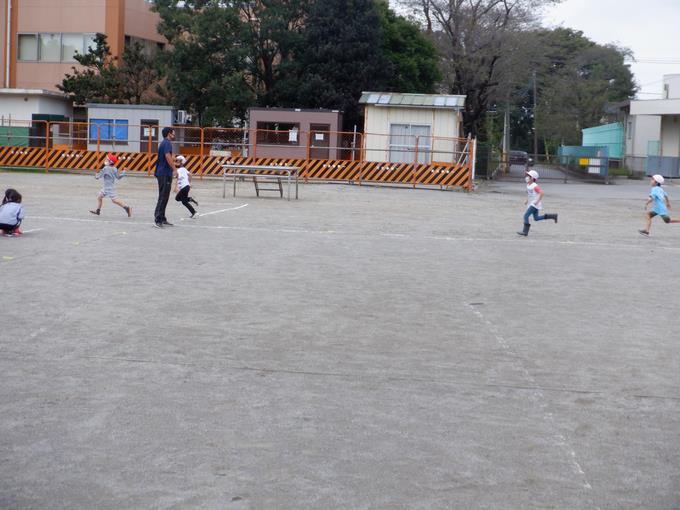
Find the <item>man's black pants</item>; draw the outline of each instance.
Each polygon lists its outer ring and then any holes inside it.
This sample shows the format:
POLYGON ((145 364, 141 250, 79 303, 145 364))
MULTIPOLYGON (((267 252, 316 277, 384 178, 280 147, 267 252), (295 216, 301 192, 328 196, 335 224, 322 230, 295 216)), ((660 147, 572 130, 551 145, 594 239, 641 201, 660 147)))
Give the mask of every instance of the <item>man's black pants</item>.
POLYGON ((157 176, 158 188, 158 199, 155 211, 155 223, 162 223, 167 221, 165 213, 171 190, 172 184, 172 176, 162 177, 157 176))

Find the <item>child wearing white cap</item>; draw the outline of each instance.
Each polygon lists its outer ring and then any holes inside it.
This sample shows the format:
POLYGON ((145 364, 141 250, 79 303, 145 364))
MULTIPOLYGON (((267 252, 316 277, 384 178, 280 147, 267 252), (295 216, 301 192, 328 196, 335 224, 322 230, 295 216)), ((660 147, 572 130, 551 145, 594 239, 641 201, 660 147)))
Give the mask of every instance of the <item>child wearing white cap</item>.
POLYGON ((671 208, 667 193, 663 189, 664 179, 662 175, 652 175, 650 183, 652 187, 648 199, 645 204, 645 212, 649 205, 653 203, 651 211, 646 212, 647 220, 645 229, 637 231, 647 238, 650 234, 652 219, 657 215, 661 217, 665 223, 680 223, 680 219, 672 219, 668 214, 669 209, 671 208))
POLYGON ((176 155, 175 162, 177 169, 177 179, 175 189, 176 195, 175 200, 182 203, 190 212, 192 218, 196 218, 196 212, 190 203, 194 203, 197 207, 199 203, 189 196, 191 179, 191 176, 189 172, 185 167, 186 159, 183 155, 176 155))
POLYGON ((529 231, 531 226, 528 219, 533 216, 534 221, 539 221, 551 219, 557 224, 558 218, 558 214, 550 214, 538 215, 542 207, 542 200, 544 193, 536 182, 540 175, 534 170, 526 171, 525 179, 527 186, 527 200, 524 202, 527 207, 524 217, 523 231, 516 233, 522 236, 528 236, 529 231))

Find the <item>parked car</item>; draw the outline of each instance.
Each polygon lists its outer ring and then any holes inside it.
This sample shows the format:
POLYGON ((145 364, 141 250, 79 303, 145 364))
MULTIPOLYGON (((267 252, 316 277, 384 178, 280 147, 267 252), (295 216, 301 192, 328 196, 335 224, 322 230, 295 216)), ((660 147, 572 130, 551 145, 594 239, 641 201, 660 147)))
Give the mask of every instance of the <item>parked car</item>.
POLYGON ((530 157, 527 152, 523 151, 512 150, 508 152, 509 165, 516 165, 533 166, 534 164, 533 158, 530 157))

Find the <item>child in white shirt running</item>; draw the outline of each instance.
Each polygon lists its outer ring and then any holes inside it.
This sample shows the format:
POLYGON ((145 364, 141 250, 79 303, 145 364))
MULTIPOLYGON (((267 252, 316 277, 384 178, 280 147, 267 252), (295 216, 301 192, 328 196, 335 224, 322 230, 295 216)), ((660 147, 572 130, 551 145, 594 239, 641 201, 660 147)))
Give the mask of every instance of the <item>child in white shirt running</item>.
POLYGON ((110 198, 113 203, 123 208, 129 217, 131 217, 131 208, 117 198, 115 186, 115 182, 125 176, 125 171, 119 173, 115 165, 117 162, 117 157, 113 154, 108 154, 105 161, 104 168, 99 171, 95 176, 96 179, 103 178, 104 183, 102 188, 97 195, 97 208, 89 211, 93 214, 100 215, 104 196, 110 198))
POLYGON ((534 221, 539 221, 552 219, 556 224, 558 220, 558 214, 552 214, 538 215, 542 207, 542 200, 544 193, 536 182, 539 177, 538 172, 534 170, 526 171, 525 179, 527 186, 527 200, 524 202, 527 207, 524 216, 524 220, 523 231, 516 233, 521 236, 528 236, 530 228, 529 218, 533 215, 534 221))
POLYGON ((192 203, 198 206, 198 202, 189 196, 191 180, 191 175, 184 165, 186 162, 186 158, 182 155, 176 155, 175 162, 177 169, 177 178, 175 188, 176 195, 175 200, 182 203, 189 211, 191 215, 190 218, 196 218, 196 211, 191 204, 192 203))

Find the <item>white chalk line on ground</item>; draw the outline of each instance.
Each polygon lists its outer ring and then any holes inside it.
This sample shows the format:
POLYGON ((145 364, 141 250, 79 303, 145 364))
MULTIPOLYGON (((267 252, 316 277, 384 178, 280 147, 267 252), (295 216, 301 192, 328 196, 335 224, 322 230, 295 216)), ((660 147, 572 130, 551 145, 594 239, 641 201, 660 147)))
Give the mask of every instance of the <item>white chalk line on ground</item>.
MULTIPOLYGON (((525 379, 531 386, 535 388, 532 392, 535 401, 538 405, 542 412, 544 421, 548 422, 553 431, 554 437, 553 446, 561 450, 567 455, 567 459, 573 472, 582 479, 582 487, 588 491, 592 491, 592 486, 589 482, 585 473, 577 458, 576 452, 573 447, 569 444, 565 436, 557 430, 554 415, 547 408, 547 401, 544 392, 538 385, 536 380, 527 369, 523 360, 493 324, 475 305, 466 303, 466 307, 481 321, 493 336, 499 346, 515 360, 525 379)), ((593 507, 599 510, 592 500, 593 507)))
MULTIPOLYGON (((250 204, 244 204, 236 207, 223 209, 200 214, 197 215, 198 218, 202 217, 216 214, 224 212, 236 210, 244 208, 248 206, 250 204)), ((192 218, 181 218, 180 221, 184 221, 192 218)))
MULTIPOLYGON (((651 241, 634 244, 590 241, 548 239, 527 239, 509 234, 507 238, 475 238, 467 236, 413 235, 402 233, 378 232, 355 232, 332 230, 322 230, 287 228, 252 227, 233 225, 214 225, 182 224, 180 228, 191 228, 213 230, 224 230, 303 234, 328 235, 339 235, 359 237, 379 237, 397 240, 412 240, 416 239, 453 242, 482 243, 527 243, 547 245, 578 246, 641 250, 647 250, 651 248, 667 251, 680 252, 680 247, 672 246, 662 246, 655 244, 651 241)), ((102 223, 152 226, 154 222, 138 222, 134 221, 60 217, 56 216, 31 216, 31 219, 54 221, 60 221, 90 223, 102 223)), ((244 204, 238 207, 206 213, 206 215, 241 209, 249 204, 244 204)), ((637 239, 638 236, 631 236, 637 239)))

